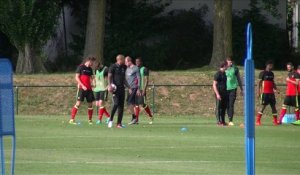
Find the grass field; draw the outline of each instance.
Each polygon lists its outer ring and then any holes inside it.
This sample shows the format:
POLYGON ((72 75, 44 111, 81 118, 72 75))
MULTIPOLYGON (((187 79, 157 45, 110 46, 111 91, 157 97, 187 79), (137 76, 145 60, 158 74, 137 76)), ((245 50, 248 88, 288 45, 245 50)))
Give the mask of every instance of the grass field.
MULTIPOLYGON (((234 174, 245 175, 244 148, 244 130, 238 126, 243 118, 236 118, 237 126, 229 127, 217 127, 213 117, 185 116, 173 117, 169 116, 157 117, 153 125, 147 124, 146 119, 141 116, 141 123, 136 126, 128 126, 124 129, 110 128, 105 125, 88 125, 85 116, 77 116, 82 125, 76 126, 67 124, 67 116, 19 116, 16 119, 17 143, 17 152, 15 170, 17 175, 34 175, 38 174, 49 175, 60 175, 64 174, 73 175, 112 174, 194 174, 209 174, 213 175, 234 174), (180 130, 185 126, 188 130, 184 132, 180 130)), ((263 118, 263 126, 256 129, 256 175, 300 175, 300 161, 299 152, 300 144, 299 133, 300 127, 285 125, 277 127, 271 125, 271 118, 263 118)), ((126 117, 123 122, 128 122, 130 118, 126 117)))

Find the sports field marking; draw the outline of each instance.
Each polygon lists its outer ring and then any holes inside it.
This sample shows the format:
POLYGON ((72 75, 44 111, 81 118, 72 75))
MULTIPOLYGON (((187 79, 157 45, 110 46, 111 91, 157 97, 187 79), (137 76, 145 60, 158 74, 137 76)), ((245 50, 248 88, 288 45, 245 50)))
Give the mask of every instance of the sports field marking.
MULTIPOLYGON (((28 148, 18 149, 19 151, 22 150, 41 150, 46 151, 67 150, 76 150, 80 149, 80 150, 84 149, 85 150, 135 150, 138 148, 132 147, 104 147, 100 148, 96 147, 83 147, 85 148, 79 147, 81 148, 28 148)), ((229 146, 211 145, 207 145, 205 146, 169 146, 165 147, 157 146, 153 146, 143 147, 143 149, 189 149, 206 148, 244 148, 244 146, 243 145, 237 146, 229 146)), ((284 145, 280 146, 276 146, 272 145, 274 146, 260 146, 260 148, 275 148, 273 147, 280 148, 300 149, 300 146, 288 146, 284 145)))
MULTIPOLYGON (((73 136, 18 136, 18 139, 58 139, 75 138, 108 138, 108 136, 102 135, 97 136, 97 135, 92 136, 88 135, 90 136, 71 135, 73 136)), ((109 138, 162 138, 179 137, 177 136, 159 136, 155 135, 151 136, 150 135, 146 136, 146 135, 133 136, 125 135, 127 136, 110 135, 109 138)), ((188 136, 188 138, 206 139, 212 138, 209 136, 192 136, 194 137, 188 136)))
MULTIPOLYGON (((18 161, 15 163, 20 164, 83 164, 81 163, 88 164, 159 164, 166 163, 164 164, 189 163, 205 163, 209 164, 222 163, 244 163, 244 161, 236 160, 226 160, 222 161, 206 160, 157 160, 159 161, 154 160, 150 160, 148 161, 18 161)), ((264 161, 257 161, 257 163, 262 164, 280 164, 283 162, 264 161)), ((300 162, 300 161, 289 161, 290 164, 299 164, 300 162)), ((11 162, 6 162, 9 163, 11 162)))

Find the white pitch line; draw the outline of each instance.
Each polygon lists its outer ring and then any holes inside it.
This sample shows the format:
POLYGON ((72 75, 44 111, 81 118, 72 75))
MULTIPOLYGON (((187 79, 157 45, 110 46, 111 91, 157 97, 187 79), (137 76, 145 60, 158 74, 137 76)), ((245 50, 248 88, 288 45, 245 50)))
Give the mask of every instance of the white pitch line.
MULTIPOLYGON (((96 136, 98 135, 90 136, 80 136, 76 135, 78 136, 18 136, 17 139, 60 139, 73 138, 71 139, 78 138, 108 138, 112 139, 117 138, 169 138, 173 137, 177 138, 179 136, 157 136, 145 135, 131 136, 125 135, 127 136, 113 136, 115 135, 107 136, 96 136)), ((216 139, 216 137, 212 138, 211 136, 188 136, 188 138, 206 139, 216 139)))
MULTIPOLYGON (((74 148, 66 147, 68 148, 63 147, 61 148, 17 148, 18 151, 25 150, 37 150, 47 151, 74 150, 137 150, 137 148, 135 147, 86 147, 74 148)), ((211 149, 218 148, 244 148, 244 145, 239 145, 231 146, 233 145, 228 146, 220 145, 202 145, 198 146, 150 146, 140 148, 142 149, 148 149, 146 150, 155 149, 194 149, 213 148, 211 149)), ((299 149, 300 147, 300 146, 294 146, 280 145, 274 145, 272 146, 260 146, 259 148, 280 148, 299 149)))
MULTIPOLYGON (((152 160, 148 161, 16 161, 16 164, 160 164, 187 163, 204 163, 208 164, 223 163, 245 163, 244 161, 236 160, 225 160, 221 161, 209 160, 155 160, 151 161, 152 160)), ((257 164, 280 164, 283 162, 265 161, 256 161, 257 164)), ((289 161, 289 163, 294 164, 299 164, 300 162, 300 161, 289 161)), ((10 162, 6 162, 7 164, 12 163, 10 162)))
MULTIPOLYGON (((48 150, 49 151, 54 150, 52 151, 65 150, 137 150, 137 148, 135 147, 97 147, 87 147, 75 148, 71 148, 67 147, 69 148, 21 148, 16 150, 40 150, 44 151, 48 150)), ((168 147, 160 146, 143 147, 140 149, 188 149, 207 148, 242 148, 245 146, 228 146, 212 145, 209 145, 205 146, 166 146, 168 147)))

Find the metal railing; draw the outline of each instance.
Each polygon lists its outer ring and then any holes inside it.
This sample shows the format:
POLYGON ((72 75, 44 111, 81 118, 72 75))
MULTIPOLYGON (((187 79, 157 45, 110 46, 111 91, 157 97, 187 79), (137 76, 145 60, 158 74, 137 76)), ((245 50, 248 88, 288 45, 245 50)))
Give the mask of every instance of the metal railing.
MULTIPOLYGON (((159 115, 161 114, 180 115, 199 114, 207 116, 212 116, 214 112, 215 101, 211 84, 180 84, 182 85, 174 84, 153 84, 148 85, 148 101, 153 112, 159 115)), ((16 114, 61 114, 65 115, 69 114, 70 108, 74 105, 75 99, 69 96, 74 96, 77 88, 75 85, 15 85, 15 110, 16 114)), ((243 97, 238 96, 236 104, 236 110, 238 115, 243 114, 243 97)), ((284 93, 280 93, 281 98, 278 98, 277 107, 279 109, 282 103, 284 93)), ((278 88, 283 92, 285 87, 285 84, 277 84, 278 88)))

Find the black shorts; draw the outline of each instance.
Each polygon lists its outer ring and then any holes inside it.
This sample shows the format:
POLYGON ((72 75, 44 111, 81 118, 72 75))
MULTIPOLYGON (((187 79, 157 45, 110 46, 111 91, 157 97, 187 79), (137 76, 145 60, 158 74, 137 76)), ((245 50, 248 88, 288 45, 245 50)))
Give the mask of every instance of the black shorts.
POLYGON ((137 90, 137 88, 133 88, 132 91, 132 92, 130 95, 128 91, 127 96, 127 100, 126 100, 129 105, 135 105, 136 103, 136 98, 137 94, 136 96, 137 90))
POLYGON ((289 106, 297 107, 300 105, 296 103, 299 102, 299 97, 297 100, 296 96, 286 96, 284 100, 284 105, 289 106))
POLYGON ((143 95, 140 96, 136 96, 136 105, 143 105, 144 106, 146 102, 145 103, 146 95, 143 96, 143 95))
POLYGON ((95 92, 95 100, 97 101, 101 100, 104 101, 106 99, 107 95, 107 91, 98 91, 100 92, 95 92))
POLYGON ((82 89, 78 89, 77 98, 78 101, 82 101, 83 102, 86 97, 86 101, 89 103, 93 102, 95 100, 94 95, 92 90, 86 90, 86 91, 82 89))
POLYGON ((268 104, 272 105, 276 105, 276 101, 275 94, 271 93, 264 93, 262 94, 261 95, 261 104, 264 105, 270 105, 268 104))

